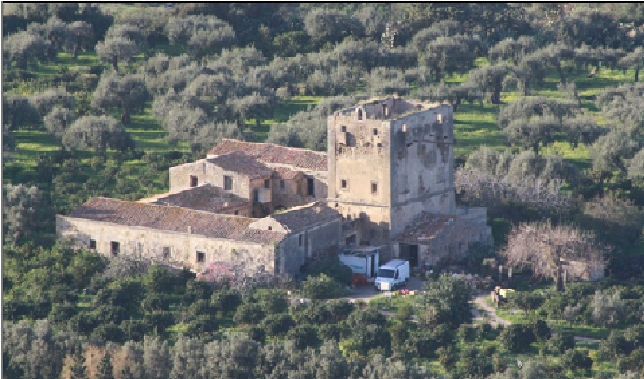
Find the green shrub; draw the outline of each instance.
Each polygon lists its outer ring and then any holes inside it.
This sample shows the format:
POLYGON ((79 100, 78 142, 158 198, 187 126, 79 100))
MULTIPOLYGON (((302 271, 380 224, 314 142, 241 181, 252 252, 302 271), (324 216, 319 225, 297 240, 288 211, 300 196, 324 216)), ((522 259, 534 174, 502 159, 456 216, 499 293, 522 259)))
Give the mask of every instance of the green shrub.
POLYGON ((499 337, 501 345, 510 352, 515 353, 521 353, 528 352, 532 343, 536 340, 533 329, 530 325, 522 324, 514 324, 506 326, 506 327, 499 337))
POLYGON ((312 299, 324 299, 337 298, 345 295, 347 293, 340 283, 325 274, 321 274, 315 277, 310 277, 304 282, 303 287, 305 296, 312 299))
POLYGON ((330 277, 339 283, 346 285, 351 285, 351 278, 353 274, 350 268, 340 262, 336 255, 335 257, 330 257, 320 261, 318 261, 309 266, 306 272, 309 277, 313 276, 314 277, 324 274, 330 277))
POLYGON ((257 324, 263 320, 265 316, 265 314, 260 305, 255 303, 244 303, 237 308, 235 315, 233 319, 235 323, 240 324, 257 324))
POLYGON ((298 349, 303 350, 309 347, 314 347, 320 344, 320 340, 318 336, 318 331, 313 326, 309 325, 298 325, 289 330, 286 336, 286 338, 293 341, 295 345, 298 349))

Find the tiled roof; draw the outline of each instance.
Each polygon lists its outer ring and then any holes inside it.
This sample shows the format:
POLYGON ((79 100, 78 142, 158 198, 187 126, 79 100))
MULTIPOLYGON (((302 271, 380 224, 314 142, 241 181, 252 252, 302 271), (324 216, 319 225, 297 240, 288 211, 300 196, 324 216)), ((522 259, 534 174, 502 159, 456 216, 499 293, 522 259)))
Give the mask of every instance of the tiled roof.
POLYGON ((313 151, 306 149, 288 147, 267 143, 255 143, 247 142, 231 139, 223 139, 220 143, 208 152, 208 155, 226 155, 235 152, 242 152, 247 155, 255 157, 260 161, 269 164, 281 164, 288 165, 303 169, 319 171, 328 171, 326 153, 313 151))
POLYGON ((285 238, 287 234, 282 232, 265 230, 247 229, 241 237, 241 240, 249 242, 264 243, 279 243, 285 238))
POLYGON ((215 212, 228 208, 246 206, 250 205, 249 201, 226 191, 219 187, 213 186, 209 184, 204 185, 183 190, 177 193, 169 194, 157 197, 153 204, 171 206, 175 206, 204 211, 215 212))
POLYGON ((290 209, 282 213, 273 214, 269 216, 284 226, 292 232, 297 232, 302 230, 309 226, 319 223, 328 222, 340 217, 339 212, 320 202, 290 209))
POLYGON ((273 167, 274 174, 273 177, 279 179, 293 180, 293 179, 297 178, 298 175, 302 173, 299 171, 293 170, 287 167, 273 167))
POLYGON ((395 236, 392 240, 396 242, 413 243, 417 243, 421 244, 426 243, 438 236, 444 230, 457 218, 453 215, 444 215, 432 214, 427 212, 423 212, 418 215, 415 218, 410 224, 406 226, 404 230, 395 236))
POLYGON ((248 155, 241 151, 235 151, 222 155, 220 155, 214 158, 209 158, 208 162, 215 164, 225 170, 238 173, 247 176, 251 179, 272 176, 273 170, 253 157, 248 155))
POLYGON ((248 225, 256 219, 236 216, 230 216, 171 206, 163 206, 138 202, 131 202, 105 198, 93 198, 71 212, 69 217, 86 219, 96 221, 113 223, 126 226, 135 226, 161 230, 173 231, 187 233, 190 226, 192 233, 209 237, 239 240, 243 237, 248 225))

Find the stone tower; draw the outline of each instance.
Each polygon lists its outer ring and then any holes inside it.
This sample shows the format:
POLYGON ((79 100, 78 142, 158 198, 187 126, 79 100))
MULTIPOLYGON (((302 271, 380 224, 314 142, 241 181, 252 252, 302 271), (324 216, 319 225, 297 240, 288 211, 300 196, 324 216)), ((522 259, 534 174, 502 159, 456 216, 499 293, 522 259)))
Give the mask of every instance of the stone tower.
POLYGON ((453 112, 450 104, 425 104, 394 97, 370 102, 336 112, 328 117, 328 201, 330 206, 338 210, 350 224, 345 228, 345 244, 390 245, 390 239, 405 228, 421 211, 439 214, 452 214, 456 212, 453 164, 453 112))

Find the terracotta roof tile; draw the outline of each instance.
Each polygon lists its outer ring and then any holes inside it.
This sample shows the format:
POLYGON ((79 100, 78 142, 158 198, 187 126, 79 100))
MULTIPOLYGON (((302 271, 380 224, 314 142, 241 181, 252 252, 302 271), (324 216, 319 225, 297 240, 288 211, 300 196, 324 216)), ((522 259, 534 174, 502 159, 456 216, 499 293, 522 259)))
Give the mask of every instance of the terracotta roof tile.
POLYGON ((93 198, 71 212, 69 217, 86 219, 96 221, 113 223, 128 226, 134 226, 187 233, 190 226, 192 233, 213 238, 236 239, 242 238, 249 224, 256 219, 236 216, 230 216, 171 206, 163 206, 138 202, 131 202, 105 198, 93 198))
POLYGON ((326 171, 328 170, 326 153, 313 151, 306 149, 288 147, 267 143, 254 143, 231 139, 223 139, 220 143, 208 152, 209 155, 226 155, 235 152, 242 152, 247 155, 255 157, 261 162, 273 164, 279 164, 290 165, 299 168, 318 171, 326 171))
POLYGON ((265 230, 247 229, 241 237, 242 242, 243 241, 261 243, 279 243, 285 238, 287 234, 282 232, 265 230))
POLYGON ((251 179, 272 176, 273 170, 257 160, 255 157, 248 155, 241 151, 234 151, 216 157, 207 159, 211 163, 215 164, 225 170, 238 173, 247 176, 251 179))
POLYGON ((317 202, 312 204, 307 205, 290 209, 282 213, 273 214, 269 216, 284 226, 292 232, 298 232, 309 226, 319 223, 328 222, 341 217, 341 215, 334 209, 325 204, 317 202))
POLYGON ((414 218, 414 220, 392 239, 393 242, 416 243, 425 244, 439 235, 458 217, 454 215, 443 215, 433 214, 426 212, 422 212, 414 218))
POLYGON ((209 184, 204 185, 183 190, 177 193, 167 194, 157 197, 153 204, 171 206, 175 206, 204 211, 216 212, 233 207, 250 206, 249 201, 226 191, 219 187, 213 186, 209 184))

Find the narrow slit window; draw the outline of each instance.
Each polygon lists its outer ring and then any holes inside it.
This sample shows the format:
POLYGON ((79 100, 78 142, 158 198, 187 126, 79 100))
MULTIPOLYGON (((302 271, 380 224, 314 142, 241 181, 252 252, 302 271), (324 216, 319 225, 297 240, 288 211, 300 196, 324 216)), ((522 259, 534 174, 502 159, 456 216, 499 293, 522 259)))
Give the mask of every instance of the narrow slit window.
POLYGON ((378 193, 378 183, 376 182, 372 182, 371 185, 371 193, 375 195, 376 194, 378 193))
POLYGON ((264 182, 264 188, 270 188, 270 179, 265 179, 264 182))
POLYGON ((198 186, 198 177, 196 176, 191 175, 190 178, 190 187, 194 187, 198 186))
POLYGON ((379 129, 375 128, 373 130, 373 135, 376 136, 378 135, 378 130, 379 129))
POLYGON ((228 176, 224 176, 224 189, 227 190, 232 190, 233 184, 233 182, 232 177, 228 176))
POLYGON ((348 187, 348 183, 346 179, 342 179, 341 182, 341 187, 342 189, 346 189, 348 187))
POLYGON ((284 180, 280 180, 280 188, 283 189, 285 188, 285 182, 284 180))

